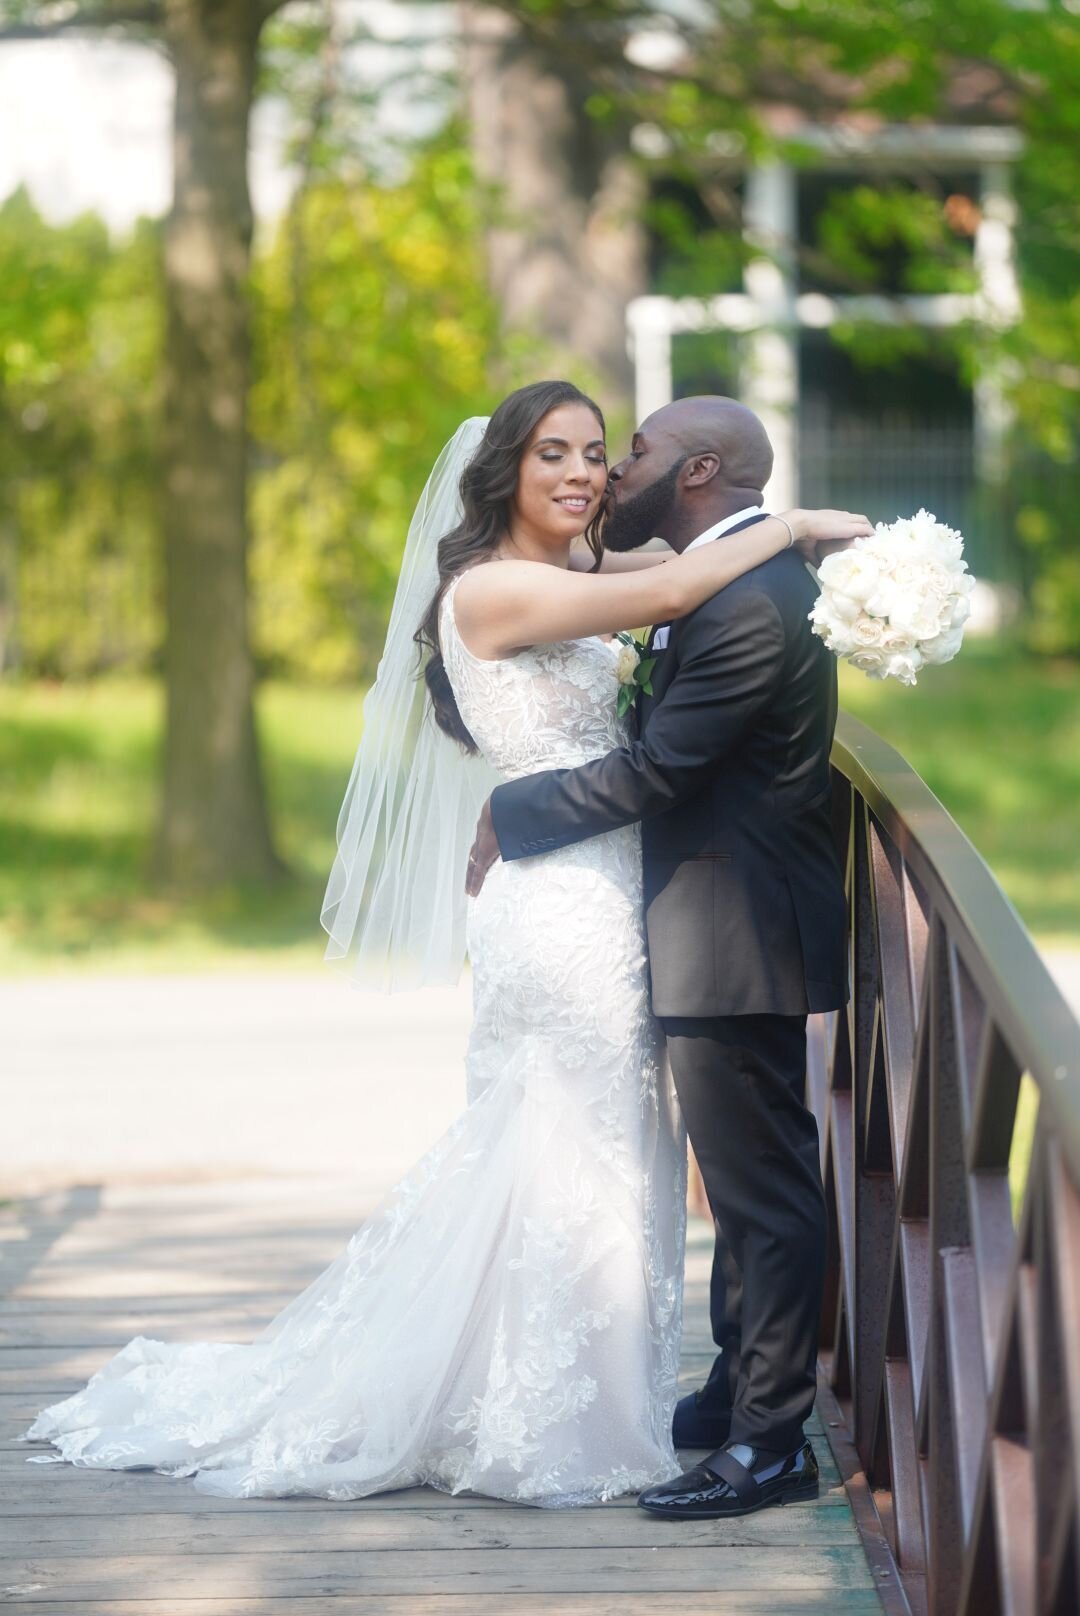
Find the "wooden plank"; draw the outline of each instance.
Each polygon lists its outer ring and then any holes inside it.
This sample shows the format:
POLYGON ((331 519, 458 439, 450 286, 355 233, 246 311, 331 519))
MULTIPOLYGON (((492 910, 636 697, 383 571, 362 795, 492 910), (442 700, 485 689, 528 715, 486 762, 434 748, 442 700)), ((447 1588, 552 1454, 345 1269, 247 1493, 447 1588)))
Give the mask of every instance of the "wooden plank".
MULTIPOLYGON (((264 1188, 241 1185, 219 1196, 217 1186, 190 1186, 172 1191, 105 1191, 103 1208, 66 1227, 10 1244, 21 1279, 0 1307, 0 1600, 41 1616, 335 1616, 522 1616, 800 1616, 881 1616, 878 1598, 819 1419, 810 1426, 825 1485, 819 1500, 730 1522, 667 1523, 640 1510, 633 1496, 575 1511, 547 1511, 419 1488, 336 1505, 317 1498, 262 1500, 209 1498, 184 1478, 26 1462, 50 1449, 15 1441, 39 1409, 81 1387, 115 1350, 140 1333, 171 1340, 248 1340, 338 1252, 361 1219, 321 1212, 315 1200, 297 1219, 264 1188)), ((707 1331, 707 1241, 689 1254, 682 1386, 703 1382, 716 1351, 707 1331)))
MULTIPOLYGON (((883 1616, 874 1590, 827 1591, 788 1589, 781 1596, 770 1590, 741 1589, 734 1592, 709 1592, 700 1598, 684 1593, 599 1593, 542 1595, 479 1594, 426 1596, 352 1593, 347 1606, 335 1596, 275 1596, 271 1589, 254 1598, 178 1597, 80 1601, 78 1616, 293 1616, 399 1616, 883 1616)), ((32 1594, 7 1594, 4 1601, 39 1616, 76 1616, 70 1605, 39 1601, 32 1594)))
MULTIPOLYGON (((235 1307, 243 1307, 264 1312, 269 1319, 296 1295, 294 1290, 265 1286, 251 1291, 199 1292, 195 1295, 185 1291, 156 1294, 150 1304, 145 1297, 120 1291, 110 1293, 103 1289, 94 1295, 81 1298, 62 1296, 30 1297, 17 1293, 0 1298, 0 1324, 13 1327, 13 1320, 22 1319, 29 1325, 56 1317, 93 1320, 100 1315, 118 1314, 145 1316, 152 1309, 155 1314, 185 1317, 194 1307, 210 1313, 235 1307)), ((116 1276, 119 1284, 124 1275, 116 1276)))
MULTIPOLYGON (((69 1516, 109 1516, 199 1512, 243 1513, 263 1506, 277 1511, 326 1509, 326 1499, 296 1497, 283 1500, 262 1500, 219 1498, 199 1493, 189 1479, 168 1477, 149 1471, 131 1472, 99 1471, 67 1465, 6 1465, 0 1481, 0 1517, 23 1517, 41 1515, 54 1511, 69 1516)), ((505 1508, 503 1501, 446 1494, 427 1488, 414 1488, 338 1505, 338 1509, 372 1507, 375 1501, 380 1509, 453 1509, 467 1501, 470 1508, 505 1508)), ((846 1501, 843 1485, 827 1485, 819 1499, 799 1504, 800 1510, 815 1510, 846 1501)), ((637 1509, 636 1496, 626 1494, 602 1507, 637 1509)), ((30 1454, 35 1448, 25 1445, 2 1459, 30 1454)))
MULTIPOLYGON (((827 1508, 778 1507, 736 1520, 671 1523, 641 1510, 599 1508, 564 1511, 553 1525, 548 1512, 523 1506, 476 1510, 458 1500, 452 1509, 381 1510, 378 1498, 301 1513, 260 1508, 251 1500, 247 1511, 228 1516, 202 1511, 135 1517, 120 1514, 109 1519, 108 1544, 111 1554, 265 1553, 403 1549, 420 1542, 428 1550, 540 1548, 553 1544, 568 1548, 646 1547, 671 1548, 674 1533, 680 1550, 701 1545, 768 1549, 775 1545, 840 1546, 859 1543, 847 1506, 839 1499, 827 1508)), ((99 1518, 46 1515, 0 1520, 0 1550, 21 1550, 24 1554, 74 1556, 99 1553, 102 1529, 99 1518)))
POLYGON ((273 1317, 275 1313, 239 1300, 230 1306, 207 1307, 192 1299, 186 1312, 151 1309, 109 1312, 102 1310, 95 1314, 55 1314, 33 1318, 22 1316, 0 1318, 0 1364, 6 1352, 24 1349, 116 1351, 138 1335, 173 1341, 198 1341, 225 1339, 251 1340, 273 1317))
MULTIPOLYGON (((598 1551, 552 1547, 514 1551, 463 1549, 450 1553, 421 1549, 277 1554, 271 1562, 275 1596, 294 1598, 315 1594, 342 1596, 374 1592, 425 1595, 465 1593, 706 1592, 760 1588, 765 1570, 761 1550, 698 1546, 692 1554, 679 1547, 598 1551)), ((199 1596, 242 1597, 263 1586, 271 1569, 263 1556, 246 1554, 118 1557, 107 1552, 95 1559, 61 1556, 12 1558, 4 1569, 8 1585, 32 1590, 24 1598, 70 1602, 81 1610, 86 1600, 120 1599, 147 1588, 168 1588, 176 1600, 199 1596)), ((794 1589, 833 1593, 874 1587, 866 1563, 847 1549, 776 1546, 768 1551, 767 1572, 770 1589, 778 1593, 794 1589)))

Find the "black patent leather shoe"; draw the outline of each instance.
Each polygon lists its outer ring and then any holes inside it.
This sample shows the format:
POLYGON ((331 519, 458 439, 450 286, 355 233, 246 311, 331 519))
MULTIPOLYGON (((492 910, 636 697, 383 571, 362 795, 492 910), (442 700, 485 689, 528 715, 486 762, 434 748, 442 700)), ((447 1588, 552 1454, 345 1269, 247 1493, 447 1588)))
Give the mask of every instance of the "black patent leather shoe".
POLYGON ((809 1441, 792 1454, 779 1455, 736 1442, 711 1454, 702 1464, 666 1483, 646 1489, 639 1497, 639 1505, 652 1513, 679 1520, 731 1518, 747 1515, 770 1505, 815 1498, 819 1495, 819 1470, 809 1441))
POLYGON ((699 1392, 694 1392, 679 1400, 675 1409, 672 1428, 673 1445, 678 1449, 692 1449, 697 1448, 714 1450, 722 1446, 728 1439, 730 1428, 730 1413, 712 1414, 702 1408, 699 1392))

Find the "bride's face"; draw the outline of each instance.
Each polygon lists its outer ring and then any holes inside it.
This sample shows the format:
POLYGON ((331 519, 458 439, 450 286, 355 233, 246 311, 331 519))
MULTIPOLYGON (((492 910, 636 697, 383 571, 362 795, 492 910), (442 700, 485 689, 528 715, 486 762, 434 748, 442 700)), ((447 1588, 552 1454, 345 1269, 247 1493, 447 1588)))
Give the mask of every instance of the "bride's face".
POLYGON ((582 532, 596 514, 607 484, 607 457, 600 424, 587 405, 565 404, 549 412, 537 425, 522 455, 513 502, 513 532, 558 548, 582 532))

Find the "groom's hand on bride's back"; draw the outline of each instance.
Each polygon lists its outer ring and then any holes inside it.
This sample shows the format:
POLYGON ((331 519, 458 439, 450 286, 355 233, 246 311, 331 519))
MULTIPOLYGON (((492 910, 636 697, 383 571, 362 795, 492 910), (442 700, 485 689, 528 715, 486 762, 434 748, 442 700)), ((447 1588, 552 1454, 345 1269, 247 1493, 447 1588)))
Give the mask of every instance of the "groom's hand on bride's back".
POLYGON ((491 809, 490 797, 483 806, 477 825, 475 838, 470 853, 467 871, 466 890, 469 897, 476 897, 480 892, 487 874, 492 866, 501 856, 491 809))

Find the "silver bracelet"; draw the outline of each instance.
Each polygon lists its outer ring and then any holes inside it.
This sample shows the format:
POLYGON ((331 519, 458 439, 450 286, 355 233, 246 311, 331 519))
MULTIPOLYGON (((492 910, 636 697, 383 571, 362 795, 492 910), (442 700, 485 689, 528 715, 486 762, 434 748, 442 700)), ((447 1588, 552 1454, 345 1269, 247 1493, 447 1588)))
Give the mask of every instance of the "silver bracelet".
POLYGON ((796 541, 794 531, 790 522, 784 516, 774 513, 776 519, 782 523, 787 528, 789 535, 789 540, 788 545, 784 548, 789 548, 793 547, 796 541))

